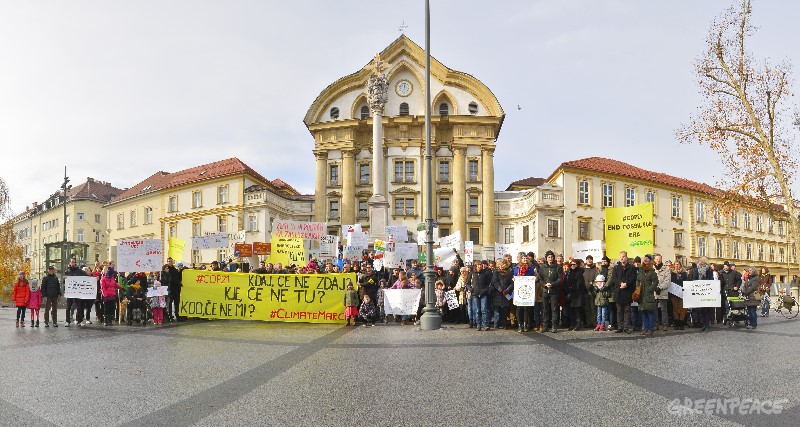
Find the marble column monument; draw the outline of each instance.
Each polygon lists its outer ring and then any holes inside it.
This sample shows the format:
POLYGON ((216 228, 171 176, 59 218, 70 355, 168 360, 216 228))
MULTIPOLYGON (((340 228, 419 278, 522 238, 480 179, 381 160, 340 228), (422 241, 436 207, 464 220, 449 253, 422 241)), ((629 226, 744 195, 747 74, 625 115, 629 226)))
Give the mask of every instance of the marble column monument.
POLYGON ((373 120, 372 163, 372 176, 373 188, 372 195, 369 200, 370 216, 370 223, 369 234, 370 240, 385 240, 385 228, 388 224, 389 203, 385 194, 385 184, 382 125, 382 117, 388 98, 388 81, 384 72, 387 67, 386 63, 382 61, 377 53, 371 64, 372 72, 366 84, 367 94, 367 100, 373 120))

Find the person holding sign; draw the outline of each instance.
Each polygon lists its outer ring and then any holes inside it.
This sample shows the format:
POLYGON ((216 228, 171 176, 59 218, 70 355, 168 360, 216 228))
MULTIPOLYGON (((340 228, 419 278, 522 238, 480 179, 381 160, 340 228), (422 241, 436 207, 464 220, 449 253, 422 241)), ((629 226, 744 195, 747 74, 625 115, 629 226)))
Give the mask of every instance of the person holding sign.
MULTIPOLYGON (((713 270, 709 266, 705 258, 699 258, 697 269, 693 271, 691 275, 689 275, 689 280, 714 280, 713 270)), ((702 332, 708 331, 710 327, 710 322, 714 315, 714 309, 709 307, 704 307, 700 308, 693 308, 692 313, 699 312, 700 314, 699 318, 702 325, 702 332)))
MULTIPOLYGON (((71 325, 73 318, 73 313, 77 312, 75 318, 77 326, 82 326, 84 318, 84 300, 77 298, 67 298, 66 319, 66 328, 71 325)), ((69 261, 68 269, 64 272, 64 276, 88 276, 86 272, 79 268, 75 257, 72 257, 69 261)), ((92 300, 86 300, 86 304, 93 304, 92 300)))
POLYGON ((545 332, 549 329, 551 333, 556 333, 557 329, 559 309, 559 297, 562 278, 561 265, 556 262, 555 254, 549 250, 545 253, 545 264, 540 265, 537 282, 543 284, 543 327, 542 331, 545 332))
MULTIPOLYGON (((530 330, 532 319, 531 306, 516 306, 516 314, 518 325, 518 332, 527 332, 530 330)), ((535 272, 534 268, 529 263, 528 255, 521 252, 518 265, 514 269, 513 277, 522 276, 533 276, 535 272)), ((512 291, 514 288, 514 284, 512 281, 512 291)))
MULTIPOLYGON (((677 330, 683 330, 685 325, 686 311, 683 307, 683 300, 681 297, 674 295, 670 295, 670 299, 673 307, 673 316, 675 324, 674 329, 677 330)), ((683 270, 680 262, 676 260, 673 264, 673 271, 671 275, 671 282, 676 284, 678 287, 683 288, 684 281, 688 281, 687 273, 683 270)))

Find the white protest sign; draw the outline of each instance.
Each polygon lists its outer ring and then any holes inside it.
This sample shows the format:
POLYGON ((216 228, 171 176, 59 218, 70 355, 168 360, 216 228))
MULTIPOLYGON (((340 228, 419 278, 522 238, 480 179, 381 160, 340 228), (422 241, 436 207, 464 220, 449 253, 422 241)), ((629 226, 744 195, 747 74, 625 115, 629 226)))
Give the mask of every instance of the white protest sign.
POLYGON ((93 276, 64 276, 64 295, 66 298, 87 299, 96 299, 97 295, 97 278, 93 276))
POLYGON ((474 263, 474 249, 473 242, 471 241, 465 241, 464 244, 464 262, 470 264, 474 263))
POLYGON ((318 240, 327 234, 327 225, 323 222, 308 222, 285 220, 281 220, 275 219, 272 225, 272 237, 299 238, 309 240, 318 240))
POLYGON ((416 315, 419 305, 421 294, 421 289, 384 289, 384 306, 385 314, 398 315, 416 315))
POLYGON ((408 235, 407 226, 403 225, 390 225, 386 227, 386 232, 387 240, 389 235, 393 235, 394 242, 408 242, 408 235))
POLYGON ((383 265, 388 268, 401 268, 404 264, 404 262, 401 258, 399 252, 385 252, 383 260, 383 265))
MULTIPOLYGON (((419 230, 417 234, 417 244, 419 245, 423 245, 425 244, 426 236, 426 230, 419 230)), ((434 244, 439 244, 439 228, 434 226, 433 231, 433 240, 434 244)))
POLYGON ((460 231, 456 231, 456 232, 447 236, 440 238, 440 244, 439 242, 440 247, 445 248, 445 247, 454 248, 458 250, 461 250, 462 243, 462 239, 460 231))
POLYGON ((535 302, 535 276, 514 276, 514 285, 513 304, 517 306, 534 306, 535 302))
POLYGON ((414 243, 395 243, 395 252, 399 254, 399 259, 404 262, 408 260, 414 260, 418 259, 419 247, 414 243))
POLYGON ((456 252, 454 252, 453 248, 434 248, 434 255, 435 265, 442 268, 447 269, 453 266, 453 262, 457 260, 456 256, 456 252))
POLYGON ((368 234, 363 232, 355 232, 357 233, 352 233, 348 235, 348 246, 361 246, 365 248, 365 250, 368 245, 368 234))
POLYGON ((373 270, 376 271, 382 271, 384 266, 384 258, 378 259, 377 258, 373 260, 373 270))
POLYGON ((319 253, 320 259, 326 260, 331 259, 336 259, 338 254, 339 237, 331 235, 325 235, 320 238, 320 246, 319 253))
POLYGON ((585 260, 587 255, 591 255, 594 260, 600 260, 603 256, 603 245, 602 240, 592 240, 590 241, 580 241, 572 243, 573 257, 575 259, 585 260))
POLYGON ((127 272, 142 272, 161 271, 162 267, 163 256, 162 252, 163 244, 161 239, 144 239, 142 240, 120 240, 117 244, 117 265, 118 271, 127 272))
POLYGON ((518 244, 505 244, 495 243, 495 258, 503 258, 507 254, 515 255, 518 251, 518 244))
POLYGON ((674 295, 678 297, 679 298, 683 298, 683 288, 679 286, 675 283, 671 282, 668 288, 669 293, 674 295))
POLYGON ((721 305, 720 280, 697 280, 695 281, 685 281, 683 284, 683 306, 686 308, 700 308, 704 307, 711 308, 719 308, 721 305))
POLYGON ((166 286, 155 286, 147 289, 147 293, 146 296, 148 297, 166 296, 168 295, 168 287, 166 286))
POLYGON ((444 293, 447 304, 449 309, 453 310, 459 308, 459 304, 457 298, 456 292, 453 290, 451 290, 444 293))
POLYGON ((347 245, 343 247, 343 259, 351 261, 362 261, 362 256, 363 250, 365 250, 367 246, 357 246, 347 245))
MULTIPOLYGON (((224 233, 218 233, 205 236, 192 237, 192 250, 199 250, 219 248, 225 248, 229 246, 230 239, 228 234, 224 233)), ((127 272, 129 270, 123 270, 119 270, 127 272)))
POLYGON ((349 246, 351 236, 356 233, 361 233, 363 232, 360 224, 355 224, 353 225, 342 225, 342 236, 344 236, 344 240, 349 246))

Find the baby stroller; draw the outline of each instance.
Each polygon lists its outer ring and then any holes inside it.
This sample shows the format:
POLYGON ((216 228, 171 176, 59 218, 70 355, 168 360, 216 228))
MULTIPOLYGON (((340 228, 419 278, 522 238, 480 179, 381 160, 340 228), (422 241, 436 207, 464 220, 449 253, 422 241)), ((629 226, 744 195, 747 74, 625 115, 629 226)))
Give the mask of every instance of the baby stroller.
POLYGON ((736 296, 732 296, 726 297, 729 305, 729 310, 727 316, 725 320, 729 327, 733 327, 736 323, 741 321, 745 323, 748 319, 745 301, 745 299, 738 295, 736 296))

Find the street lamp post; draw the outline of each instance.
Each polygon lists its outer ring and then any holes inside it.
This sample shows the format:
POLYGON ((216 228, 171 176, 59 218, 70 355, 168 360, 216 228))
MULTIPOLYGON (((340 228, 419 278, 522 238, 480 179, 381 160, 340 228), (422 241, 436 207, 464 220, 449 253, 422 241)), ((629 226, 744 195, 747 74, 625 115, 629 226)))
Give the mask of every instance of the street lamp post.
POLYGON ((426 120, 425 153, 425 170, 426 178, 424 184, 426 188, 425 199, 427 216, 426 221, 426 233, 425 246, 426 250, 425 289, 425 296, 426 306, 420 319, 420 326, 422 330, 432 330, 441 329, 442 319, 435 306, 435 278, 432 264, 434 260, 433 249, 433 230, 434 226, 433 211, 431 132, 431 105, 430 60, 430 13, 429 0, 425 0, 425 29, 426 77, 425 89, 426 95, 425 116, 426 120))
POLYGON ((61 269, 62 275, 65 270, 66 266, 67 252, 67 197, 68 199, 67 191, 72 187, 67 185, 70 181, 67 175, 67 169, 65 165, 64 181, 62 185, 62 192, 64 197, 63 204, 63 234, 61 260, 61 269))

